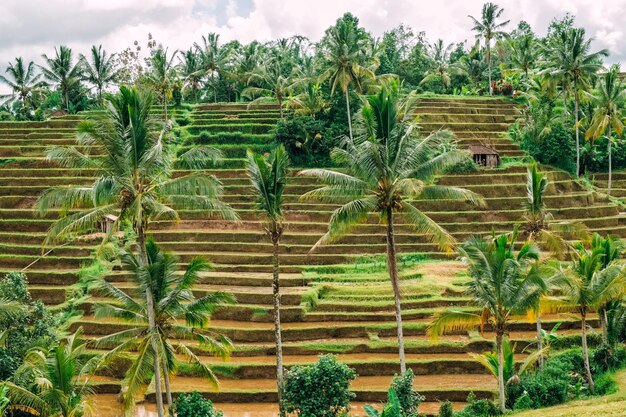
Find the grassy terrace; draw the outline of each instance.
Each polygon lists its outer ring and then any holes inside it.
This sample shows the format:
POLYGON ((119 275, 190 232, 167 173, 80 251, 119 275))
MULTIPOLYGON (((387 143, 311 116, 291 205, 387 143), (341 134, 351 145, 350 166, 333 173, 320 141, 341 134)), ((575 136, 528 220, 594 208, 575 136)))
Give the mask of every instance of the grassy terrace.
MULTIPOLYGON (((218 169, 209 171, 223 181, 226 199, 242 216, 239 225, 217 220, 197 211, 182 211, 180 223, 156 222, 151 232, 163 247, 179 254, 183 263, 195 256, 208 257, 215 269, 204 275, 197 295, 221 289, 232 293, 239 303, 216 310, 212 325, 232 338, 239 348, 227 362, 218 362, 196 345, 195 350, 222 378, 221 391, 215 392, 198 377, 195 369, 184 369, 173 382, 176 390, 198 389, 228 410, 229 403, 246 402, 253 408, 273 407, 275 393, 271 299, 271 247, 252 208, 251 193, 242 160, 247 147, 262 153, 272 147, 271 131, 279 116, 275 106, 199 105, 190 114, 191 123, 183 127, 191 143, 208 143, 221 148, 227 159, 218 169)), ((392 294, 381 256, 385 251, 383 228, 373 217, 341 240, 309 254, 309 249, 325 231, 334 205, 298 199, 300 195, 316 186, 310 179, 294 176, 286 192, 288 212, 282 259, 284 341, 287 366, 312 362, 318 353, 335 352, 361 375, 353 384, 359 402, 384 400, 391 376, 398 371, 392 294)), ((100 235, 62 246, 41 257, 45 232, 58 213, 41 218, 31 209, 36 197, 48 187, 91 183, 93 172, 55 167, 45 160, 44 151, 51 145, 71 145, 78 116, 46 122, 0 123, 0 273, 27 267, 32 293, 50 305, 60 305, 72 295, 80 266, 88 265, 100 235)), ((484 335, 460 332, 443 337, 437 344, 425 336, 425 327, 434 313, 448 306, 470 309, 460 286, 464 279, 464 268, 430 242, 427 236, 416 234, 400 221, 397 228, 403 284, 408 363, 417 375, 416 386, 427 398, 423 411, 436 412, 437 401, 448 399, 460 406, 471 390, 481 397, 492 397, 496 382, 467 353, 489 350, 493 336, 488 329, 484 335)), ((444 176, 440 183, 465 187, 485 196, 484 208, 457 201, 417 202, 419 206, 460 241, 476 233, 508 230, 521 218, 527 168, 515 165, 509 168, 444 176)), ((417 113, 425 131, 448 127, 456 133, 461 148, 474 144, 492 145, 505 156, 523 155, 522 151, 503 134, 518 114, 513 104, 495 99, 457 99, 431 98, 422 100, 417 113)), ((573 180, 566 173, 546 168, 551 183, 546 200, 556 220, 580 221, 592 229, 626 236, 626 221, 619 208, 573 180)), ((92 338, 123 328, 123 324, 94 318, 91 313, 95 304, 107 301, 97 293, 79 304, 85 315, 76 322, 92 338)), ((534 325, 521 317, 512 325, 510 337, 522 348, 533 341, 534 325)), ((561 333, 573 339, 578 333, 578 323, 566 314, 545 317, 546 329, 562 320, 561 333)), ((111 394, 120 389, 119 373, 100 376, 98 392, 111 394)), ((125 272, 115 266, 106 278, 126 292, 130 289, 125 272)), ((626 195, 626 173, 616 175, 615 187, 626 195)), ((597 317, 591 316, 591 324, 597 326, 597 317)))

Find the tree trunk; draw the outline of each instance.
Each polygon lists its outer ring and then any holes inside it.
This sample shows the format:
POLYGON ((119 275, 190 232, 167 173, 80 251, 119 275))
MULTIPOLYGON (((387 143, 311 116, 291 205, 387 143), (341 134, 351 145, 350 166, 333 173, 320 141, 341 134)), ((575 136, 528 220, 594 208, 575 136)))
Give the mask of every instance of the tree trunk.
MULTIPOLYGON (((161 368, 158 345, 155 339, 151 337, 151 345, 153 350, 154 356, 155 391, 157 406, 157 411, 158 417, 164 417, 163 400, 161 382, 161 368)), ((152 292, 150 286, 146 292, 146 300, 148 320, 148 325, 150 333, 156 333, 154 301, 152 292)), ((140 227, 137 231, 138 243, 142 261, 146 268, 149 262, 146 249, 144 229, 140 227)))
POLYGON ((608 148, 609 160, 609 181, 607 185, 606 190, 607 195, 611 195, 611 182, 613 174, 613 161, 611 161, 611 127, 609 124, 609 131, 608 142, 609 142, 607 146, 608 148))
POLYGON ((503 329, 499 327, 496 334, 496 344, 498 360, 498 378, 499 400, 499 408, 504 415, 506 409, 505 400, 504 372, 503 365, 504 367, 503 348, 503 339, 504 333, 503 329))
MULTIPOLYGON (((273 247, 273 282, 272 286, 273 292, 274 316, 274 326, 276 350, 276 369, 277 377, 278 399, 280 416, 284 416, 285 412, 282 400, 282 396, 284 387, 283 361, 282 352, 282 340, 281 331, 280 308, 281 303, 280 294, 279 270, 280 266, 279 259, 279 241, 280 237, 278 233, 271 236, 273 247)), ((275 226, 273 230, 277 230, 275 226)))
POLYGON ((386 238, 387 242, 387 261, 388 269, 394 293, 395 312, 397 327, 397 333, 400 364, 401 373, 404 374, 406 371, 406 362, 405 358, 402 319, 401 312, 401 303, 397 264, 397 259, 393 219, 393 211, 391 207, 387 207, 387 234, 386 238))
POLYGON ((584 361, 586 375, 589 385, 590 392, 593 393, 595 389, 595 386, 591 372, 589 360, 589 355, 587 343, 586 322, 586 310, 583 309, 581 312, 581 326, 582 342, 582 346, 584 361))
POLYGON ((282 100, 280 97, 278 100, 279 110, 280 117, 282 120, 283 116, 283 105, 282 100))
POLYGON ((580 142, 578 121, 579 115, 579 95, 577 89, 575 92, 575 126, 576 148, 576 176, 578 177, 580 174, 580 142))
POLYGON ((352 126, 351 117, 350 107, 349 94, 347 87, 345 91, 346 102, 347 114, 349 130, 349 134, 350 140, 353 140, 352 126))
POLYGON ((486 56, 488 67, 488 72, 489 92, 490 97, 493 93, 492 84, 491 63, 490 42, 488 38, 486 41, 486 56))
POLYGON ((163 375, 166 394, 167 403, 168 407, 168 412, 170 416, 173 416, 173 408, 172 406, 173 402, 172 398, 170 378, 169 374, 169 370, 167 366, 167 361, 164 357, 163 364, 163 375))
POLYGON ((166 123, 168 118, 167 99, 167 95, 165 94, 163 95, 164 105, 164 116, 166 123))
POLYGON ((604 344, 608 344, 608 323, 607 312, 606 307, 601 307, 598 312, 600 319, 601 323, 602 335, 602 341, 604 344))
MULTIPOLYGON (((537 315, 536 321, 537 335, 537 350, 539 351, 543 349, 542 332, 541 314, 538 310, 537 315)), ((540 354, 538 360, 538 368, 541 370, 543 367, 543 363, 544 359, 543 354, 540 354)))

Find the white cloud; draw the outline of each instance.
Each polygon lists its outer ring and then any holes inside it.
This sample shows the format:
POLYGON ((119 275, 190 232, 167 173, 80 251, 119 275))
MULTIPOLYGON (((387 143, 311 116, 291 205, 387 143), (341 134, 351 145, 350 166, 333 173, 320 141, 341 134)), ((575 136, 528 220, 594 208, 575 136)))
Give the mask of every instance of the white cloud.
MULTIPOLYGON (((443 38, 447 43, 473 39, 468 14, 479 15, 484 0, 461 0, 431 1, 401 0, 195 0, 4 0, 0 3, 0 24, 3 34, 0 38, 0 67, 17 56, 38 60, 41 53, 52 53, 54 45, 67 44, 79 52, 86 52, 92 44, 103 44, 110 52, 122 50, 136 40, 145 45, 148 33, 152 33, 156 40, 173 49, 186 49, 211 30, 220 33, 222 42, 234 39, 246 42, 256 39, 263 41, 300 34, 304 35, 315 41, 322 37, 324 30, 347 10, 358 16, 362 25, 376 36, 402 23, 409 25, 416 31, 425 31, 429 39, 443 38)), ((610 61, 626 62, 626 45, 623 41, 622 21, 626 11, 626 0, 500 0, 499 4, 505 8, 504 18, 511 19, 510 29, 521 19, 528 21, 537 33, 544 33, 551 19, 568 11, 577 15, 577 23, 585 27, 589 35, 595 38, 594 49, 608 48, 612 54, 610 61)))

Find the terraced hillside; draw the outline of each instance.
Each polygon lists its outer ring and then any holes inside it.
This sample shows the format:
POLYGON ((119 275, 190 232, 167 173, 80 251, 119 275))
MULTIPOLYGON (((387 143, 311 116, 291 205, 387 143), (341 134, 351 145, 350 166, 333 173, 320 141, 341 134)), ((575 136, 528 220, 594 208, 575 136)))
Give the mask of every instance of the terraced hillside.
MULTIPOLYGON (((219 105, 198 105, 191 114, 192 122, 184 128, 196 143, 209 143, 222 149, 227 158, 219 168, 211 171, 223 181, 226 199, 242 216, 239 225, 216 220, 199 211, 182 211, 180 223, 157 222, 151 230, 156 240, 165 248, 176 252, 184 263, 195 256, 204 256, 216 265, 197 289, 198 295, 217 290, 229 291, 239 303, 216 311, 212 326, 232 339, 239 348, 231 361, 222 364, 206 355, 202 356, 222 375, 221 391, 212 393, 207 383, 187 374, 174 379, 175 390, 201 390, 225 408, 238 411, 272 409, 275 398, 271 312, 271 250, 253 206, 242 158, 247 147, 263 153, 273 146, 270 132, 278 117, 278 110, 270 105, 249 110, 243 105, 219 105)), ((294 176, 287 190, 287 226, 283 242, 282 264, 284 340, 287 365, 312 362, 319 352, 336 352, 360 374, 354 386, 358 402, 383 400, 392 375, 400 370, 395 356, 393 307, 390 287, 386 281, 383 264, 363 257, 385 253, 384 230, 374 217, 337 243, 309 253, 311 246, 325 232, 333 205, 299 201, 299 195, 315 186, 311 179, 294 176)), ((83 240, 58 247, 41 258, 41 247, 46 231, 58 212, 41 219, 31 208, 38 194, 52 185, 91 184, 93 172, 57 168, 44 159, 45 149, 54 144, 72 144, 76 117, 37 123, 0 123, 0 273, 26 267, 33 294, 51 305, 65 302, 68 286, 78 280, 78 268, 89 263, 97 240, 83 240)), ((491 345, 486 340, 465 334, 450 335, 437 345, 425 338, 425 326, 435 309, 450 305, 467 306, 457 284, 462 274, 458 262, 422 263, 415 256, 404 259, 405 321, 410 366, 416 371, 416 387, 427 396, 426 410, 435 410, 438 400, 464 401, 470 390, 481 396, 491 396, 496 382, 466 355, 468 351, 483 351, 491 345)), ((510 168, 444 176, 440 183, 465 187, 485 196, 485 208, 454 201, 416 202, 419 206, 460 240, 475 234, 509 230, 521 216, 525 189, 525 167, 510 168)), ((518 156, 522 152, 502 135, 514 116, 514 105, 496 100, 423 99, 418 110, 424 131, 444 127, 455 131, 462 146, 479 143, 495 146, 503 155, 518 156)), ((547 170, 551 181, 547 202, 556 219, 580 220, 592 229, 626 235, 625 221, 615 206, 595 201, 594 195, 561 171, 547 170)), ((420 253, 433 259, 450 257, 402 223, 397 229, 399 251, 405 254, 420 253)), ((83 327, 90 338, 123 328, 123 323, 94 319, 90 313, 93 304, 102 301, 97 294, 82 306, 87 314, 74 325, 83 327)), ((521 320, 513 326, 515 339, 533 338, 533 325, 521 320)), ((120 384, 113 376, 102 377, 100 391, 115 392, 120 384)), ((107 278, 121 288, 129 288, 124 272, 117 270, 107 278)), ((574 328, 578 324, 568 321, 562 328, 574 328)))

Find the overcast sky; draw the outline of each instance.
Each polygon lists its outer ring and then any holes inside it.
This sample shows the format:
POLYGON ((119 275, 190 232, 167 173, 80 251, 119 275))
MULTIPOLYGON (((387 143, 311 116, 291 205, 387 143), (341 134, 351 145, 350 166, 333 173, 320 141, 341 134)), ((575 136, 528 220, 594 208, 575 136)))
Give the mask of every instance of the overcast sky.
MULTIPOLYGON (((483 0, 207 0, 0 0, 0 71, 4 71, 7 62, 18 56, 38 61, 42 53, 52 53, 55 45, 66 44, 78 52, 86 52, 92 44, 102 44, 110 52, 121 51, 136 40, 145 48, 148 33, 152 33, 155 39, 171 49, 186 49, 202 36, 212 31, 220 33, 222 41, 237 39, 245 43, 255 39, 263 41, 300 34, 316 42, 322 35, 324 30, 347 10, 358 16, 362 25, 376 36, 402 23, 409 25, 416 31, 425 31, 429 40, 443 38, 447 43, 473 39, 469 14, 479 17, 483 0)), ((594 49, 607 48, 611 52, 610 62, 626 63, 626 43, 624 37, 626 14, 626 0, 502 0, 497 2, 505 9, 503 17, 511 20, 511 29, 521 20, 526 20, 538 34, 543 34, 552 18, 569 12, 577 16, 576 24, 586 28, 588 35, 594 38, 594 49)))

